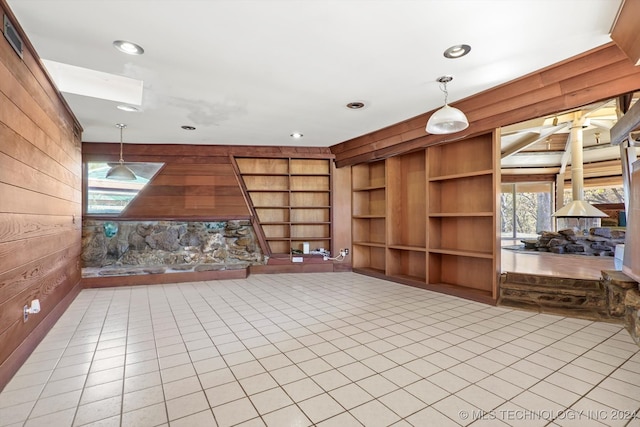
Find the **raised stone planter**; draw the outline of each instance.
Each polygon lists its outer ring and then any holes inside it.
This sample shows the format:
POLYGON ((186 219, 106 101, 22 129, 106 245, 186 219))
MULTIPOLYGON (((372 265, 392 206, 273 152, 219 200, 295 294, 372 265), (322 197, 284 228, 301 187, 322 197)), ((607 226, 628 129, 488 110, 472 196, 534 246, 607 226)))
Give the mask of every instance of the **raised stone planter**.
POLYGON ((144 221, 110 221, 84 220, 82 244, 83 277, 142 275, 147 274, 160 274, 180 272, 197 272, 245 269, 252 265, 263 265, 265 260, 250 221, 240 220, 212 222, 144 221))

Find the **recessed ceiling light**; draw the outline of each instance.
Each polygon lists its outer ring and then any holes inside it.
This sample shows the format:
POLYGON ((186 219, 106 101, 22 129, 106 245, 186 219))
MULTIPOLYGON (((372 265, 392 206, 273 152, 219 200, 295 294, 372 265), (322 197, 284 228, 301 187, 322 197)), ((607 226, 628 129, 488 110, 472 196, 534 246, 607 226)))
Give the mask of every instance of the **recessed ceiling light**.
POLYGON ((139 112, 140 110, 140 109, 134 106, 128 105, 118 105, 117 108, 123 111, 130 112, 139 112))
POLYGON ((303 137, 303 134, 299 132, 295 132, 290 135, 290 136, 295 139, 299 139, 303 137))
POLYGON ((449 48, 444 51, 444 56, 447 58, 454 59, 462 57, 466 55, 470 52, 471 48, 468 44, 461 44, 460 45, 456 45, 449 48))
POLYGON ((181 129, 192 131, 192 130, 196 130, 196 128, 194 126, 184 125, 180 127, 183 128, 181 129))
POLYGON ((346 105, 347 108, 352 109, 361 109, 366 105, 362 102, 356 101, 358 102, 351 102, 346 105))
POLYGON ((127 54, 134 55, 141 55, 144 53, 144 49, 140 46, 134 43, 127 41, 121 40, 117 40, 113 42, 113 46, 120 51, 127 54))

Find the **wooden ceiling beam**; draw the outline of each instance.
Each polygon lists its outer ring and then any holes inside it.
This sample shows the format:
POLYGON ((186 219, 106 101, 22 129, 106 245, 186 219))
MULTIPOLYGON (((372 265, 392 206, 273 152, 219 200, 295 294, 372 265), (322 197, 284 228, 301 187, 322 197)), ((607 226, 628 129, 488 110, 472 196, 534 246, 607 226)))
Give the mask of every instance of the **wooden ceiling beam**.
POLYGON ((640 126, 640 102, 636 102, 618 121, 610 130, 610 141, 612 145, 618 145, 629 138, 629 134, 633 131, 637 130, 640 126))
POLYGON ((528 137, 519 143, 511 147, 501 154, 502 159, 506 158, 523 150, 539 142, 544 140, 557 132, 566 128, 569 126, 569 123, 564 123, 564 124, 555 126, 544 130, 539 135, 528 137))
POLYGON ((638 30, 638 18, 640 15, 640 0, 625 0, 621 8, 612 30, 611 34, 611 38, 630 59, 636 65, 640 65, 640 33, 638 30))
POLYGON ((426 113, 369 134, 329 147, 336 156, 336 165, 340 167, 384 158, 425 147, 484 133, 503 126, 580 107, 640 89, 640 67, 634 66, 616 44, 612 42, 540 71, 486 91, 452 104, 466 113, 471 126, 462 133, 446 135, 431 135, 426 133, 424 127, 432 112, 426 113))

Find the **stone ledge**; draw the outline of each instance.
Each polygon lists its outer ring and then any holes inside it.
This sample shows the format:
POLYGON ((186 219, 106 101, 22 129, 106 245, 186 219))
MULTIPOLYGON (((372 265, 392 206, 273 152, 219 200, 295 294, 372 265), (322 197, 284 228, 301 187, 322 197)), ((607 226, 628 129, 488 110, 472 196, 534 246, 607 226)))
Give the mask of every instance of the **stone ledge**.
POLYGON ((617 323, 623 323, 635 342, 640 346, 640 289, 637 282, 620 271, 604 270, 600 280, 587 280, 507 272, 501 275, 499 306, 505 306, 564 316, 617 323))
POLYGON ((611 321, 606 305, 603 289, 599 280, 589 280, 507 272, 501 275, 500 294, 498 305, 526 309, 546 313, 596 320, 611 321))
POLYGON ((81 281, 82 288, 118 287, 123 286, 150 285, 192 282, 214 280, 243 279, 247 277, 250 268, 246 267, 242 269, 211 271, 179 271, 168 274, 141 274, 118 276, 105 276, 83 277, 81 281))

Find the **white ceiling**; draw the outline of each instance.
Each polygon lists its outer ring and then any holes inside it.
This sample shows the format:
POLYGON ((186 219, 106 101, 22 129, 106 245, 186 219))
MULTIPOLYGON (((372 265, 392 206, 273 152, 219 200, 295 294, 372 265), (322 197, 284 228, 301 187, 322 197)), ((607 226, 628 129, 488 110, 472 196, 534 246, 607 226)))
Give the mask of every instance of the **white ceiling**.
POLYGON ((116 109, 116 102, 68 94, 64 95, 84 128, 83 141, 118 142, 120 135, 115 123, 126 122, 125 142, 148 143, 228 144, 330 146, 437 108, 444 100, 435 78, 445 74, 455 76, 449 87, 451 103, 609 42, 609 33, 622 0, 6 0, 41 58, 145 81, 141 113, 127 113, 116 109), (144 46, 144 56, 128 56, 114 49, 111 43, 121 38, 144 46), (470 55, 453 60, 442 57, 444 49, 463 42, 472 46, 470 55), (363 101, 367 106, 361 110, 348 110, 345 105, 352 101, 363 101), (304 139, 293 141, 289 135, 295 130, 304 133, 304 139), (181 130, 180 125, 195 125, 196 131, 181 130))

